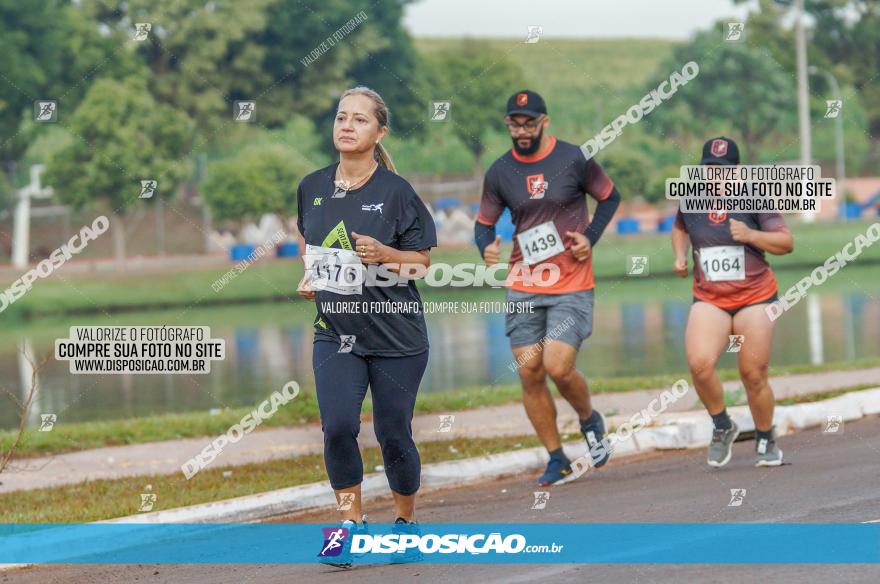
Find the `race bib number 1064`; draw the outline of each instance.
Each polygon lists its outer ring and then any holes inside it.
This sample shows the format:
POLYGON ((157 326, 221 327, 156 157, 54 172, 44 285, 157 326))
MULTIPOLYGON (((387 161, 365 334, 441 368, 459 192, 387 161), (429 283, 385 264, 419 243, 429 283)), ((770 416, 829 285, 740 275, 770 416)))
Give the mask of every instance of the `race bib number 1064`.
POLYGON ((699 252, 700 264, 708 282, 745 280, 745 262, 743 246, 716 246, 700 248, 699 252))

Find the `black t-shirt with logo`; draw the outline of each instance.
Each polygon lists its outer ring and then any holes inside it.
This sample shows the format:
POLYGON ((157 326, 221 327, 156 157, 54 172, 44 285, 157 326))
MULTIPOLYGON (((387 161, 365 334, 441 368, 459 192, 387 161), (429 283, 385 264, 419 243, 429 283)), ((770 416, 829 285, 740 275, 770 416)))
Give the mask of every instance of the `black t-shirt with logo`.
MULTIPOLYGON (((380 166, 366 183, 359 188, 334 196, 336 189, 334 179, 338 162, 303 177, 298 188, 298 228, 308 245, 353 250, 355 242, 352 232, 371 237, 388 246, 405 251, 422 251, 437 245, 434 220, 407 180, 380 166)), ((345 295, 325 290, 317 290, 315 299, 318 312, 315 322, 315 338, 331 340, 340 343, 341 350, 363 356, 402 356, 419 354, 428 348, 428 338, 419 294, 414 281, 410 279, 405 285, 371 286, 364 284, 360 294, 345 295), (375 311, 376 303, 382 303, 383 308, 375 311)))

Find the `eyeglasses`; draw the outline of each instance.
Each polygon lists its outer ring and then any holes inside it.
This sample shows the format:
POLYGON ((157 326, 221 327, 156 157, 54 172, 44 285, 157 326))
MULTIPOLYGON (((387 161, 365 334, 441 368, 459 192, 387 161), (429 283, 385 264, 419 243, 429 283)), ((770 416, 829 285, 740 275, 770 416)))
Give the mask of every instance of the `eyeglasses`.
POLYGON ((538 118, 532 119, 522 124, 517 123, 509 118, 505 118, 505 125, 513 132, 515 132, 523 129, 531 133, 537 130, 544 118, 543 116, 539 116, 538 118))

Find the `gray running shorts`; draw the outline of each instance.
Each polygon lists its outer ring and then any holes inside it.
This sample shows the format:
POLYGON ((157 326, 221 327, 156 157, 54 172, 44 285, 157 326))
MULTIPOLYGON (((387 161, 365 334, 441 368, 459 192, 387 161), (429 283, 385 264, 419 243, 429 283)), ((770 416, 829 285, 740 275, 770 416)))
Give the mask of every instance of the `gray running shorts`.
POLYGON ((562 341, 579 349, 583 341, 590 336, 592 331, 594 296, 593 290, 556 294, 539 294, 527 293, 508 289, 506 299, 510 303, 531 303, 532 312, 511 310, 506 315, 506 334, 510 340, 511 347, 518 347, 541 343, 545 343, 550 339, 562 341))

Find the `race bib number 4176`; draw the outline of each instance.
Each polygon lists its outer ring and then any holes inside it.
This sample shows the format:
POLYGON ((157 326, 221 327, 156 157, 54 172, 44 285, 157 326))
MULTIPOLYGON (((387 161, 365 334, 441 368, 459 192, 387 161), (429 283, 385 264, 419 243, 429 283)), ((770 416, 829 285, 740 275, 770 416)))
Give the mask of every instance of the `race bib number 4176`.
POLYGON ((364 280, 364 267, 360 259, 354 251, 316 246, 306 245, 306 252, 303 256, 310 285, 315 290, 323 290, 345 295, 361 294, 364 280))

